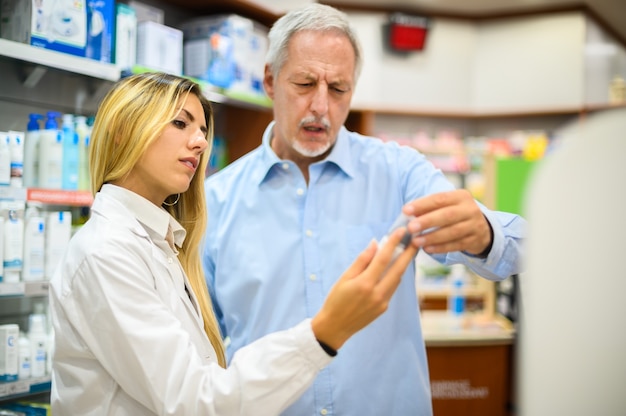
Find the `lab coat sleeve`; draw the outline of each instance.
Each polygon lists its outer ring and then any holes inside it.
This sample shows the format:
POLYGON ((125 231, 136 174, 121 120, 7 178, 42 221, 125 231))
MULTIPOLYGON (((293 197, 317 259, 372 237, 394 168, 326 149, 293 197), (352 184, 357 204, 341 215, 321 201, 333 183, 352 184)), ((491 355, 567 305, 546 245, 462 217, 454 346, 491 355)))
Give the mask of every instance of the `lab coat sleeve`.
POLYGON ((238 352, 228 369, 221 368, 218 364, 203 357, 167 301, 156 290, 149 262, 155 260, 143 254, 146 247, 132 246, 127 241, 116 246, 102 249, 96 254, 85 258, 77 268, 70 286, 66 286, 59 301, 74 330, 88 347, 89 351, 120 388, 146 408, 159 415, 273 415, 279 413, 292 402, 311 384, 319 370, 332 361, 316 342, 309 319, 291 329, 266 336, 238 352))

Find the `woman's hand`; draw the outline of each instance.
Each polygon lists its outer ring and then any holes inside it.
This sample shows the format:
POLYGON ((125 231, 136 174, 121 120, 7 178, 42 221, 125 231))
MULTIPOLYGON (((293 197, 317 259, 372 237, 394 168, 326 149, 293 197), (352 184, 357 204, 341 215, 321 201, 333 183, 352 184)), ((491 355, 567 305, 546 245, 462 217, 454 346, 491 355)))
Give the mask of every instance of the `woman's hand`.
POLYGON ((379 316, 386 311, 389 301, 397 288, 404 272, 417 253, 416 246, 410 245, 392 262, 393 252, 407 229, 402 227, 391 233, 386 243, 379 248, 376 242, 372 241, 365 250, 361 252, 357 258, 334 285, 328 295, 320 311, 312 320, 312 328, 315 335, 318 340, 337 350, 355 333, 373 321, 379 316))

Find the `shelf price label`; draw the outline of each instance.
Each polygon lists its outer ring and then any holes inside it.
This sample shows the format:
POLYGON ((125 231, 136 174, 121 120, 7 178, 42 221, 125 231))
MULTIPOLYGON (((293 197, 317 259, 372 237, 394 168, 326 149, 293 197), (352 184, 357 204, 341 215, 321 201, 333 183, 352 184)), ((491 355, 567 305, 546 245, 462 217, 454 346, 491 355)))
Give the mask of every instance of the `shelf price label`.
POLYGON ((5 397, 24 393, 28 393, 30 390, 30 383, 26 381, 15 381, 17 382, 0 383, 0 397, 5 397))
POLYGON ((86 191, 53 190, 49 189, 29 188, 27 192, 27 201, 37 201, 45 204, 58 205, 81 206, 89 206, 93 203, 93 198, 90 192, 86 191))

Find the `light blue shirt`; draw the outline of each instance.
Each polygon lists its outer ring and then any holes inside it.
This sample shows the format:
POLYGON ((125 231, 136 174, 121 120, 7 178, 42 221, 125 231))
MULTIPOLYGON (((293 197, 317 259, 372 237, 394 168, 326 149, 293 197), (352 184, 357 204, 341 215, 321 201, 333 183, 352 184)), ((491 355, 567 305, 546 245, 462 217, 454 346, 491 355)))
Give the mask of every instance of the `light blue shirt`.
MULTIPOLYGON (((408 201, 437 192, 452 190, 453 186, 423 155, 413 149, 350 132, 343 127, 328 158, 310 166, 308 187, 302 174, 292 161, 279 159, 270 147, 273 123, 266 129, 261 146, 207 179, 208 230, 203 255, 207 281, 224 336, 230 337, 229 358, 238 349, 266 334, 291 327, 318 312, 333 284, 373 238, 380 240, 408 201)), ((429 377, 415 284, 415 267, 411 264, 384 314, 345 343, 332 363, 319 374, 314 384, 283 415, 355 415, 415 416, 432 414, 429 377)), ((516 215, 490 211, 481 206, 494 231, 493 249, 485 260, 457 253, 434 257, 447 264, 462 262, 489 279, 497 280, 519 272, 521 242, 525 221, 516 215)))

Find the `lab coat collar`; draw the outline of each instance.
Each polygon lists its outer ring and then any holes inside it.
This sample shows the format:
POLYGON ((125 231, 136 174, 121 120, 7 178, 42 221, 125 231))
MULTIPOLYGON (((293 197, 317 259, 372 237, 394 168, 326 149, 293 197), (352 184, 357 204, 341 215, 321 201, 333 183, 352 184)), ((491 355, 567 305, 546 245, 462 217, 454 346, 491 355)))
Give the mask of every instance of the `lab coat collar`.
POLYGON ((186 230, 166 211, 162 207, 158 207, 151 202, 139 195, 127 189, 111 184, 104 184, 99 192, 105 196, 111 196, 126 207, 142 225, 150 229, 165 240, 169 229, 173 232, 175 246, 182 247, 186 235, 186 230))

